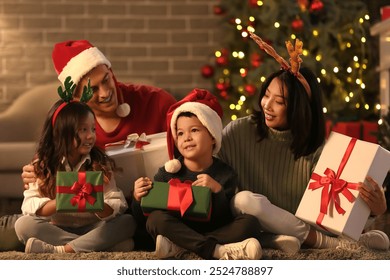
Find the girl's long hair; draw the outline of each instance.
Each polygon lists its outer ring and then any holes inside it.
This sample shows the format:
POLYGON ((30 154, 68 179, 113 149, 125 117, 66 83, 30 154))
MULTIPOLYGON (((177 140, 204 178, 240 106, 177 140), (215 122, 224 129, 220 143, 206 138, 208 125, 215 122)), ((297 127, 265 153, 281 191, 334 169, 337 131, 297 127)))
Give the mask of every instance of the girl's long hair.
MULTIPOLYGON (((94 115, 93 111, 85 103, 75 102, 70 102, 61 109, 56 118, 53 127, 52 120, 54 112, 63 101, 59 99, 52 107, 49 111, 46 119, 44 123, 43 128, 35 156, 34 167, 36 175, 40 180, 39 190, 42 196, 48 197, 52 199, 55 198, 56 190, 56 175, 57 171, 64 171, 65 167, 62 163, 63 157, 67 158, 74 149, 74 139, 80 145, 80 140, 77 133, 79 122, 84 119, 90 114, 94 115)), ((111 178, 111 171, 116 170, 115 162, 111 159, 98 147, 94 146, 90 151, 91 161, 84 166, 85 170, 103 171, 104 176, 106 181, 111 178)))
POLYGON ((252 116, 257 125, 257 130, 261 140, 267 137, 268 133, 268 128, 265 123, 264 113, 261 107, 261 101, 264 96, 269 85, 274 78, 279 78, 283 86, 282 91, 284 88, 288 91, 287 104, 287 116, 288 126, 291 131, 293 139, 290 148, 296 160, 300 157, 309 155, 315 151, 324 143, 326 134, 325 119, 323 112, 322 98, 321 89, 313 72, 305 67, 301 67, 300 72, 308 82, 311 89, 311 97, 309 97, 303 86, 295 76, 288 71, 282 70, 276 72, 269 76, 263 84, 259 96, 259 110, 255 110, 252 116))

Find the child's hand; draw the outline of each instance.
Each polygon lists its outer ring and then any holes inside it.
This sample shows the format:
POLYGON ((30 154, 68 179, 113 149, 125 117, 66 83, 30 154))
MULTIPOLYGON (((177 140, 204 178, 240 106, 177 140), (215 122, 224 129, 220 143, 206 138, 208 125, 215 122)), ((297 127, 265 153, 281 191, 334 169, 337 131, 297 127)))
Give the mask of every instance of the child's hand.
POLYGON ((136 201, 140 201, 142 197, 146 196, 151 188, 152 188, 152 181, 147 177, 140 177, 140 178, 136 180, 134 184, 134 188, 133 197, 134 197, 136 201))
POLYGON ((376 215, 374 216, 380 215, 386 212, 387 208, 386 203, 386 199, 385 197, 383 188, 378 185, 371 177, 367 176, 366 180, 367 184, 363 183, 359 183, 359 194, 362 199, 366 202, 369 207, 371 211, 371 215, 376 215))
POLYGON ((192 183, 193 186, 205 186, 209 188, 210 188, 211 192, 216 193, 217 193, 222 190, 222 186, 216 181, 213 178, 206 174, 200 174, 197 176, 197 180, 192 183))

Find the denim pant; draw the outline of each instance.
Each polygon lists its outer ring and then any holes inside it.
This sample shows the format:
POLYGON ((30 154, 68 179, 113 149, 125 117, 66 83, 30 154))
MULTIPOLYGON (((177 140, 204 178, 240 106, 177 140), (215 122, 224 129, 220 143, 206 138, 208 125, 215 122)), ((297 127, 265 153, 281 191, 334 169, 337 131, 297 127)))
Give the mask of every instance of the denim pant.
POLYGON ((16 235, 14 226, 17 219, 23 215, 19 214, 14 214, 12 215, 6 215, 1 217, 0 220, 0 252, 5 251, 24 251, 24 244, 19 241, 17 235, 16 235))
POLYGON ((136 224, 133 217, 127 213, 116 217, 108 221, 102 221, 89 225, 76 228, 64 227, 57 226, 50 223, 50 220, 35 216, 26 215, 19 218, 15 224, 15 230, 19 240, 25 244, 30 237, 35 237, 47 243, 54 245, 62 245, 69 244, 75 252, 82 252, 105 251, 109 249, 120 242, 133 237, 136 228, 136 224))

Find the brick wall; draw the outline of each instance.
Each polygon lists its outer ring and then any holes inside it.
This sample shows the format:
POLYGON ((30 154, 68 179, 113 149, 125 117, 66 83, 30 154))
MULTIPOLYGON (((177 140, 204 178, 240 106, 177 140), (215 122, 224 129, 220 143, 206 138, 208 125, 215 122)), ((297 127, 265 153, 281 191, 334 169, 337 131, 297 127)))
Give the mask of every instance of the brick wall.
POLYGON ((211 84, 200 75, 200 67, 212 59, 213 52, 218 45, 219 37, 217 33, 219 18, 213 14, 213 7, 218 1, 214 0, 48 0, 0 0, 0 113, 18 96, 28 89, 40 84, 57 80, 51 60, 52 47, 56 42, 72 39, 87 39, 103 51, 112 63, 113 70, 119 81, 125 82, 145 80, 151 84, 166 89, 179 98, 195 87, 209 88, 211 84))

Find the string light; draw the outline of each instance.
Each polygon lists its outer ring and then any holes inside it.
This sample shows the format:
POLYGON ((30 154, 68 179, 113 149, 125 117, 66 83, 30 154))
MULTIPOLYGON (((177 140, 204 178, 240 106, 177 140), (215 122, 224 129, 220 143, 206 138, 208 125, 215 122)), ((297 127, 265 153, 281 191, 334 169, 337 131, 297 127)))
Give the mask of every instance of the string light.
MULTIPOLYGON (((328 54, 321 53, 321 49, 315 54, 309 49, 304 49, 301 56, 309 57, 307 61, 314 60, 321 66, 320 74, 321 78, 317 77, 318 83, 324 82, 333 84, 336 92, 342 93, 339 98, 344 95, 344 101, 348 103, 352 103, 354 96, 362 94, 367 85, 363 82, 363 71, 368 68, 368 62, 364 55, 365 47, 363 45, 361 51, 357 50, 357 54, 352 56, 352 60, 348 65, 344 65, 344 62, 332 66, 325 64, 328 62, 323 58, 328 54)), ((249 76, 253 67, 257 68, 263 62, 261 58, 253 58, 253 65, 244 64, 248 61, 239 62, 238 72, 236 67, 230 69, 226 68, 221 71, 225 78, 220 83, 237 88, 232 92, 241 95, 239 99, 230 104, 229 109, 236 111, 244 111, 248 113, 252 111, 244 107, 246 99, 245 94, 251 100, 251 95, 248 91, 247 85, 253 84, 249 78, 254 77, 259 83, 264 83, 266 77, 256 73, 257 77, 249 76), (237 85, 237 76, 242 78, 241 83, 246 85, 237 85)), ((342 33, 348 32, 345 37, 343 33, 337 34, 340 44, 340 52, 347 51, 346 56, 350 57, 352 47, 356 48, 357 36, 359 36, 360 44, 367 44, 367 39, 361 32, 363 24, 371 18, 366 14, 350 25, 353 26, 342 33)), ((255 24, 257 16, 247 15, 244 20, 238 17, 234 19, 235 26, 242 38, 249 38, 249 32, 255 32, 255 24)), ((243 60, 248 56, 244 51, 232 51, 231 56, 236 59, 243 60)), ((322 29, 319 25, 317 30, 310 26, 313 37, 318 37, 322 29)), ((285 22, 274 21, 274 29, 285 28, 285 22)), ((225 50, 215 52, 216 58, 227 57, 225 50)), ((356 108, 364 107, 367 111, 370 106, 364 102, 362 104, 353 102, 356 108)), ((256 4, 259 8, 264 5, 263 1, 250 1, 253 8, 256 4)), ((301 34, 290 33, 290 38, 295 41, 301 34)), ((244 112, 230 115, 232 120, 236 119, 238 115, 244 112)), ((324 105, 323 112, 328 114, 328 108, 324 105)), ((377 103, 376 109, 380 110, 381 105, 377 103)))

